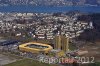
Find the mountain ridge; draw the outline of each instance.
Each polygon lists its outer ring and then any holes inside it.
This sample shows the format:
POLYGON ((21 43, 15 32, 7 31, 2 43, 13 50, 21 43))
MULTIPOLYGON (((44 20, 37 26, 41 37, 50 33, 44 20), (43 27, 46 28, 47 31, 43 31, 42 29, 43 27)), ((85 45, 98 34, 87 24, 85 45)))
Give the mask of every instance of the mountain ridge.
POLYGON ((0 5, 5 5, 3 4, 10 5, 33 5, 37 6, 40 5, 53 6, 64 6, 62 5, 67 6, 78 6, 76 5, 82 6, 86 5, 91 6, 91 5, 100 6, 100 0, 0 0, 0 5))

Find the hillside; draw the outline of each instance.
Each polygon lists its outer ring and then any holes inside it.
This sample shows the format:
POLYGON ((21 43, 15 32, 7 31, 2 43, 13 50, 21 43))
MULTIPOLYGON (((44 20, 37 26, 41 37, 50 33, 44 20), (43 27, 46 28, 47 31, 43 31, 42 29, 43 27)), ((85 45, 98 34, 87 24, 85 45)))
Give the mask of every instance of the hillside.
POLYGON ((95 13, 97 14, 92 14, 79 16, 79 19, 78 20, 82 21, 86 21, 87 22, 92 21, 93 23, 94 28, 92 29, 87 29, 83 32, 85 33, 80 34, 82 35, 78 37, 79 39, 88 41, 92 41, 93 42, 97 40, 100 40, 100 13, 95 13))
POLYGON ((90 6, 94 5, 98 5, 99 7, 100 3, 100 0, 0 0, 0 5, 32 5, 37 6, 41 5, 52 6, 70 6, 75 5, 73 6, 77 5, 75 6, 79 5, 82 6, 86 5, 90 6))

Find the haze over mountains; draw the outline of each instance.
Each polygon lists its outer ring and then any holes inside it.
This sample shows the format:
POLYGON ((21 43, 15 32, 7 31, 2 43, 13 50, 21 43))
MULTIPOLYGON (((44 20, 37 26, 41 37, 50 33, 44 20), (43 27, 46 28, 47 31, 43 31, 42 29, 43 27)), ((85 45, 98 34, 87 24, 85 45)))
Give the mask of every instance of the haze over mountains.
POLYGON ((94 6, 99 6, 100 4, 100 0, 0 0, 0 5, 35 5, 36 6, 41 5, 54 6, 61 6, 65 5, 66 6, 70 6, 75 5, 73 6, 77 5, 75 6, 79 5, 84 6, 84 5, 91 6, 96 5, 94 6))

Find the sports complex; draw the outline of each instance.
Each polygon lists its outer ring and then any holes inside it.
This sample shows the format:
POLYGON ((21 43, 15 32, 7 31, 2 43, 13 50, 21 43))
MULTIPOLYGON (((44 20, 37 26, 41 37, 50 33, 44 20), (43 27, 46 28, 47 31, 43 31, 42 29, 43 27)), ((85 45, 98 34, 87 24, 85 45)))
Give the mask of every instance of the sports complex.
POLYGON ((34 53, 38 53, 42 52, 43 53, 47 53, 54 48, 51 48, 53 47, 47 44, 40 43, 34 42, 30 42, 28 43, 27 43, 19 45, 19 50, 22 51, 34 53))

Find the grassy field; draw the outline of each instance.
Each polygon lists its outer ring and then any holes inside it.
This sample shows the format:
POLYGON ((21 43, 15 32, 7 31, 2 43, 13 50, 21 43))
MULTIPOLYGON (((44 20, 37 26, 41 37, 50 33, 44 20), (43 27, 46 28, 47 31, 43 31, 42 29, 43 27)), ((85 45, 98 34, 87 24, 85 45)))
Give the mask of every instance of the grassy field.
POLYGON ((74 45, 70 43, 69 46, 69 50, 71 50, 72 51, 77 49, 74 45))
POLYGON ((25 59, 12 63, 11 63, 3 66, 57 66, 59 65, 54 65, 43 63, 36 61, 34 61, 30 59, 25 59))

